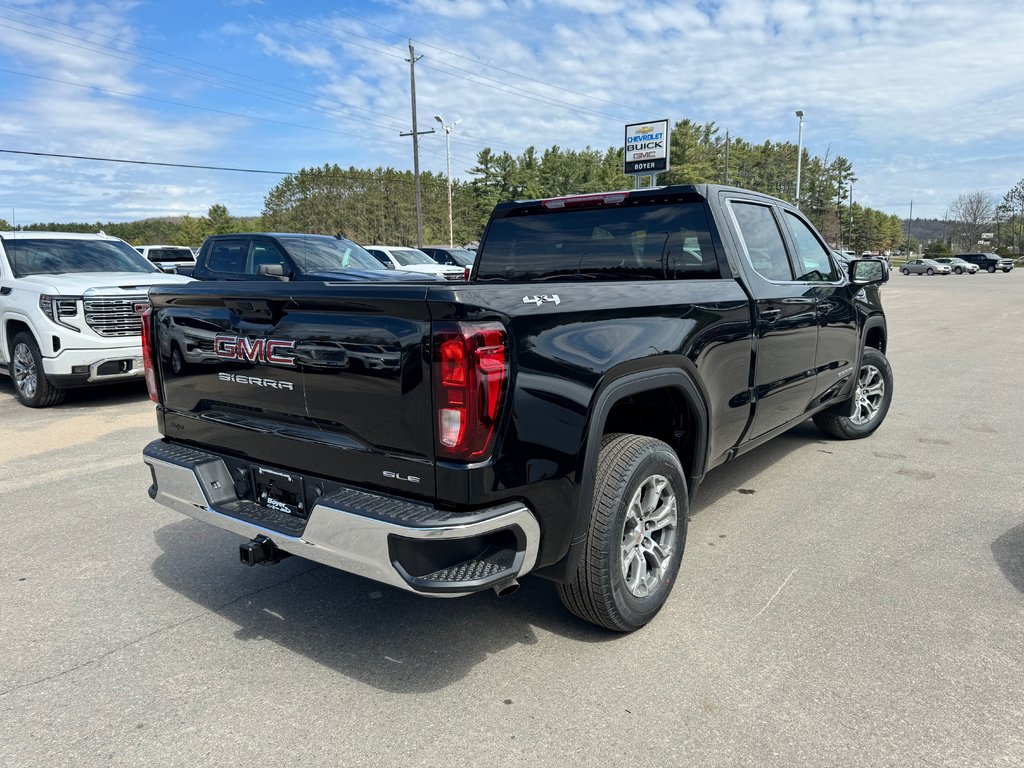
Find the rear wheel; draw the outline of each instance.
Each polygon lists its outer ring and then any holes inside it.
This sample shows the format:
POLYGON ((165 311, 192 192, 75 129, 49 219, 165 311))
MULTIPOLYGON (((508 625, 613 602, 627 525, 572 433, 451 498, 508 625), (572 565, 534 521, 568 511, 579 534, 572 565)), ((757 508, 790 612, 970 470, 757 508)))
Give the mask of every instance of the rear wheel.
POLYGON ((9 374, 14 386, 16 396, 21 403, 29 407, 47 407, 58 404, 64 400, 66 392, 63 388, 57 387, 46 378, 42 364, 42 357, 34 338, 28 333, 23 332, 15 336, 9 366, 9 374))
POLYGON ((687 486, 678 457, 666 443, 647 436, 614 434, 604 437, 598 463, 590 523, 581 557, 571 582, 558 586, 560 599, 568 610, 584 620, 615 631, 628 632, 638 629, 653 619, 664 604, 676 580, 686 537, 688 505, 687 486))
POLYGON ((890 407, 893 394, 893 375, 889 362, 879 350, 870 347, 864 349, 856 388, 853 399, 853 410, 851 415, 837 415, 829 413, 816 414, 813 418, 815 425, 825 434, 841 439, 858 439, 868 436, 876 430, 884 420, 890 407))
POLYGON ((902 274, 906 276, 909 276, 910 272, 908 268, 907 270, 905 267, 901 269, 902 274))
POLYGON ((963 273, 963 269, 959 267, 958 267, 956 268, 955 269, 955 273, 959 275, 963 273))
POLYGON ((934 274, 934 270, 932 268, 928 268, 926 271, 926 274, 930 276, 934 274))
POLYGON ((995 273, 996 269, 994 266, 989 266, 988 268, 988 272, 991 273, 995 273))

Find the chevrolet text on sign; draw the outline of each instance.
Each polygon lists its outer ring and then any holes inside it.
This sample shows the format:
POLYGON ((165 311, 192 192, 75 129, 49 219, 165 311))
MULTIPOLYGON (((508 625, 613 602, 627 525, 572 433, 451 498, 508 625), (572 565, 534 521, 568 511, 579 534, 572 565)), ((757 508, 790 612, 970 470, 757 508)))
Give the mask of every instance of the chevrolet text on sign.
POLYGON ((658 173, 669 170, 669 121, 666 119, 634 124, 625 126, 625 154, 624 173, 629 174, 641 175, 658 173))

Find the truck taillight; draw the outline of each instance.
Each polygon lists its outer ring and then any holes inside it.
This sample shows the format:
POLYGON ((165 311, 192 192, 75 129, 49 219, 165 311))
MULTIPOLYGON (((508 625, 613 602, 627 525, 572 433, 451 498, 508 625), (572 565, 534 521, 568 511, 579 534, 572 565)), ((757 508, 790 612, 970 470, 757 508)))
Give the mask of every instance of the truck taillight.
POLYGON ((506 332, 499 323, 438 322, 433 324, 433 365, 435 408, 437 416, 437 452, 440 457, 468 461, 483 458, 488 454, 494 437, 509 376, 506 332))
POLYGON ((145 308, 141 316, 141 336, 142 350, 145 378, 150 399, 154 402, 159 402, 153 358, 152 331, 152 306, 145 308))

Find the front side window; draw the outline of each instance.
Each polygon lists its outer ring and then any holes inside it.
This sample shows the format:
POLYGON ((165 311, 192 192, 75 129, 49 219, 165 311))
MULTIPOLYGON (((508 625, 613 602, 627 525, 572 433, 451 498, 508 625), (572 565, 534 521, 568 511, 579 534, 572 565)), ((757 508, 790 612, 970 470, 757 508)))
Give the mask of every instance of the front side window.
POLYGON ((806 223, 790 211, 785 211, 785 217, 795 244, 799 275, 796 279, 800 281, 827 282, 838 280, 838 275, 825 247, 806 223))
POLYGON ((436 262, 427 255, 418 249, 404 248, 393 248, 391 251, 392 256, 398 261, 401 266, 420 265, 426 265, 435 266, 436 262))
POLYGON ((15 277, 44 274, 90 273, 94 272, 107 273, 114 272, 151 273, 160 271, 136 250, 121 240, 104 240, 15 237, 4 240, 4 247, 8 254, 15 277))
POLYGON ((250 257, 247 263, 247 274, 262 275, 261 267, 270 266, 280 266, 287 273, 288 265, 283 254, 279 248, 270 241, 262 240, 254 240, 250 257))
POLYGON ((318 236, 281 236, 281 242, 292 258, 306 272, 330 272, 347 269, 372 270, 376 271, 381 269, 380 257, 367 251, 352 241, 342 238, 318 236))
POLYGON ((769 280, 779 282, 793 281, 794 277, 781 232, 770 207, 758 204, 735 201, 730 204, 746 249, 751 265, 758 274, 769 280))

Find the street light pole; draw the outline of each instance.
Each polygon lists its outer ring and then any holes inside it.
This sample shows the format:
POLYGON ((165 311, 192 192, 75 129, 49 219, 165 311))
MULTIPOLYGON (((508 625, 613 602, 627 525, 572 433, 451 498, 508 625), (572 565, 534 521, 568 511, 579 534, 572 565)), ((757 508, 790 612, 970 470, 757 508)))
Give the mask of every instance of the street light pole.
POLYGON ((796 206, 799 210, 801 201, 801 181, 802 159, 802 133, 804 112, 798 109, 795 113, 799 119, 798 142, 798 158, 796 184, 796 206))
POLYGON ((853 194, 854 184, 857 179, 856 177, 851 177, 849 186, 850 198, 849 223, 849 243, 852 247, 854 241, 853 232, 853 205, 854 201, 853 194))
POLYGON ((446 141, 446 155, 448 195, 449 231, 449 246, 453 248, 453 208, 452 185, 450 143, 450 134, 461 120, 457 120, 453 123, 449 125, 445 124, 443 118, 439 115, 435 115, 434 118, 442 127, 445 133, 446 141))

